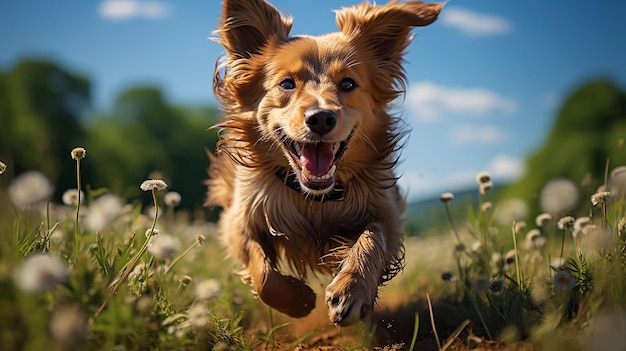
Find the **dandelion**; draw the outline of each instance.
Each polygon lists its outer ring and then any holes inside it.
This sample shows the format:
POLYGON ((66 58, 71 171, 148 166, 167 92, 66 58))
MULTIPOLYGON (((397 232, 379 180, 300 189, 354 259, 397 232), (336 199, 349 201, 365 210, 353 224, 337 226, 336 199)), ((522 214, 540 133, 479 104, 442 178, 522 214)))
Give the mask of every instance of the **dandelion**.
POLYGON ((478 294, 482 293, 486 293, 489 292, 490 283, 489 279, 483 277, 477 279, 473 281, 472 285, 474 292, 478 294))
POLYGON ((543 211, 554 214, 562 213, 573 208, 577 205, 579 196, 578 190, 575 184, 570 179, 560 178, 548 181, 541 191, 540 196, 540 205, 543 211))
POLYGON ((180 193, 174 191, 170 191, 165 194, 163 199, 166 206, 170 207, 174 207, 178 206, 181 202, 182 197, 181 197, 180 193))
POLYGON ((180 247, 180 243, 177 238, 171 235, 167 234, 163 234, 155 237, 151 239, 148 245, 148 251, 153 254, 156 259, 161 260, 166 260, 172 258, 175 253, 179 251, 180 247))
POLYGON ((218 281, 214 279, 206 279, 201 281, 196 285, 195 290, 195 295, 197 299, 202 300, 210 300, 218 296, 221 292, 221 287, 218 281))
POLYGON ((514 227, 515 232, 518 233, 522 232, 523 231, 527 228, 527 224, 526 221, 520 220, 522 221, 516 221, 514 227))
POLYGON ((163 191, 167 189, 167 185, 164 180, 156 179, 148 179, 150 180, 145 180, 140 186, 141 191, 146 191, 146 192, 155 190, 159 191, 163 191))
POLYGON ((483 171, 478 174, 476 178, 477 182, 479 185, 482 184, 487 183, 491 181, 491 177, 489 173, 483 171))
POLYGON ((473 253, 478 254, 481 252, 482 246, 482 245, 480 241, 477 241, 473 242, 470 248, 470 251, 473 253))
POLYGON ((492 203, 488 201, 483 203, 482 203, 480 207, 481 212, 485 213, 489 211, 492 207, 492 203))
POLYGON ((548 223, 551 219, 552 221, 552 215, 548 213, 542 213, 535 218, 535 222, 538 227, 542 227, 548 223))
POLYGON ((183 275, 183 276, 179 278, 179 283, 184 286, 186 286, 192 282, 192 277, 191 277, 188 275, 183 275))
POLYGON ((593 206, 596 206, 604 204, 607 202, 611 195, 611 193, 606 191, 601 191, 591 196, 591 201, 593 206))
POLYGON ((68 274, 68 268, 66 263, 61 258, 45 253, 35 253, 28 256, 17 270, 15 278, 17 287, 27 292, 36 293, 48 291, 55 287, 58 283, 63 283, 67 280, 68 274))
POLYGON ((123 212, 123 208, 124 204, 121 198, 112 194, 105 194, 90 202, 85 219, 85 225, 90 231, 99 232, 103 230, 121 216, 123 212))
POLYGON ((608 189, 613 193, 615 197, 624 198, 626 195, 626 166, 621 166, 612 170, 609 180, 608 185, 608 189))
POLYGON ((579 217, 574 221, 573 225, 572 236, 575 238, 581 234, 582 234, 584 228, 592 223, 589 217, 579 217))
POLYGON ((79 198, 80 196, 80 201, 84 200, 84 194, 83 192, 78 190, 79 189, 68 189, 63 193, 62 197, 62 201, 65 205, 70 206, 77 206, 79 202, 79 198))
POLYGON ((141 263, 136 265, 129 275, 128 278, 131 279, 131 280, 140 278, 144 273, 146 269, 146 265, 145 263, 141 263))
POLYGON ((188 309, 187 316, 188 320, 190 324, 194 329, 198 330, 203 328, 207 325, 208 321, 208 311, 206 307, 201 304, 197 304, 188 309))
POLYGON ((72 159, 77 160, 77 161, 85 158, 86 156, 86 151, 84 148, 80 147, 76 147, 71 151, 71 155, 72 159))
POLYGON ((50 317, 49 326, 50 335, 66 350, 74 349, 81 345, 86 341, 88 324, 86 315, 76 307, 71 307, 62 307, 54 311, 50 317))
POLYGON ((514 222, 520 222, 527 217, 529 211, 528 206, 524 200, 517 198, 513 198, 499 202, 498 209, 496 213, 496 220, 498 224, 505 225, 510 225, 514 222))
POLYGON ((5 173, 5 172, 7 168, 6 164, 1 161, 0 162, 0 175, 5 173))
POLYGON ((53 193, 54 189, 51 183, 43 173, 36 171, 28 171, 14 178, 8 188, 8 195, 14 205, 21 207, 31 207, 40 204, 49 200, 53 193))
POLYGON ((573 227, 575 221, 575 218, 571 216, 565 216, 560 219, 557 224, 558 229, 562 230, 574 228, 573 227))
POLYGON ((440 200, 442 203, 446 203, 451 201, 454 200, 454 194, 450 192, 446 192, 442 194, 441 193, 440 200))
POLYGON ((496 251, 492 253, 491 260, 492 264, 499 270, 501 270, 504 266, 504 259, 501 253, 496 251))
POLYGON ((484 195, 485 194, 491 190, 493 189, 493 183, 489 181, 490 182, 485 182, 480 184, 480 189, 479 187, 480 194, 484 195))
POLYGON ((205 236, 200 234, 196 236, 196 240, 198 243, 198 244, 202 245, 205 241, 206 240, 205 236))
POLYGON ((526 248, 529 249, 538 249, 544 246, 546 242, 546 238, 542 236, 540 231, 538 229, 534 229, 529 231, 526 235, 525 244, 526 242, 526 248))
POLYGON ((555 258, 551 260, 550 265, 550 267, 552 267, 556 269, 562 268, 565 265, 566 261, 564 258, 560 257, 559 258, 555 258))
POLYGON ((577 282, 576 279, 571 276, 568 272, 564 270, 560 270, 560 271, 556 273, 553 279, 553 287, 556 292, 566 292, 571 291, 575 287, 577 282))

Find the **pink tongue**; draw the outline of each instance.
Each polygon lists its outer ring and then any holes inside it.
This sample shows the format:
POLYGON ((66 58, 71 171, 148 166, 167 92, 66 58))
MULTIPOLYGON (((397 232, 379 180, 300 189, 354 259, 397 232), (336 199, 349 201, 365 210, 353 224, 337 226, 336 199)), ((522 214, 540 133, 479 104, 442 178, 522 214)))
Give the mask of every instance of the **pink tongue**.
POLYGON ((304 144, 301 149, 301 161, 303 166, 312 174, 316 176, 322 176, 328 172, 332 164, 334 157, 332 144, 328 143, 319 143, 317 144, 304 144))

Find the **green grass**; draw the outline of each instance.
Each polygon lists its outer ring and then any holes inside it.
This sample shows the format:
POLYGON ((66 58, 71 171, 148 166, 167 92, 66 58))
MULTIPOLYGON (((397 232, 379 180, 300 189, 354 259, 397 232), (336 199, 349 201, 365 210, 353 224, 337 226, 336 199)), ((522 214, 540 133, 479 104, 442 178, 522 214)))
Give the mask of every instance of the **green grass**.
MULTIPOLYGON (((328 324, 323 311, 311 325, 286 318, 257 301, 235 273, 235 267, 225 258, 216 236, 215 225, 164 204, 165 191, 151 190, 154 204, 163 208, 150 216, 139 203, 125 204, 105 225, 95 226, 87 219, 97 208, 97 198, 106 191, 90 190, 83 201, 70 205, 43 203, 25 208, 12 204, 6 189, 0 189, 0 350, 207 350, 243 350, 323 347, 350 350, 379 349, 438 349, 465 350, 484 342, 503 348, 521 343, 528 349, 565 350, 601 349, 610 343, 624 342, 623 330, 626 323, 626 203, 617 193, 594 207, 589 200, 579 212, 589 215, 591 224, 580 232, 572 227, 558 229, 559 213, 542 226, 533 225, 534 219, 507 223, 497 223, 498 202, 487 206, 491 193, 480 194, 468 211, 468 222, 456 223, 442 203, 440 211, 451 223, 450 232, 428 237, 407 239, 407 269, 381 291, 381 302, 375 318, 341 330, 328 324), (204 299, 198 291, 206 279, 214 279, 220 285, 220 293, 204 299), (157 248, 156 239, 170 235, 178 241, 176 246, 157 248), (535 245, 529 245, 525 235, 534 228, 540 231, 535 245), (42 267, 29 267, 43 254, 49 261, 42 267), (563 261, 555 263, 563 251, 563 261)), ((313 279, 311 284, 323 294, 324 279, 313 279)))

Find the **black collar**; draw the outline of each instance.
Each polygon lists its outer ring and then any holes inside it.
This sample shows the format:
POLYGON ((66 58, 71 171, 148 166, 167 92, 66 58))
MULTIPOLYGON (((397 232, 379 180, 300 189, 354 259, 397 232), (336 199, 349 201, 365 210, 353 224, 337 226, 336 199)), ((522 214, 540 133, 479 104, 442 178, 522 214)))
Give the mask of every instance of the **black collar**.
POLYGON ((345 190, 339 183, 336 183, 332 190, 329 193, 321 195, 314 195, 303 192, 300 184, 296 177, 296 174, 292 171, 284 167, 278 167, 275 174, 283 183, 293 190, 303 195, 307 199, 315 201, 322 203, 325 201, 340 201, 344 200, 343 194, 345 190))

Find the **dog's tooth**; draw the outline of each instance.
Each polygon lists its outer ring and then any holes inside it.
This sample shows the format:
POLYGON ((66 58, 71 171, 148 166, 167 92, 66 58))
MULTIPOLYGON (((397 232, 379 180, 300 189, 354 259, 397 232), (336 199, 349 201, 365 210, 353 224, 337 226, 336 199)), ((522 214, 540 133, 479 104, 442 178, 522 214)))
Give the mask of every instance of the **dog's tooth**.
POLYGON ((334 176, 334 175, 336 171, 336 167, 337 169, 336 165, 332 165, 332 166, 329 170, 326 175, 328 175, 330 177, 334 176))
POLYGON ((301 148, 299 144, 294 142, 294 148, 297 154, 300 155, 301 153, 301 148))

